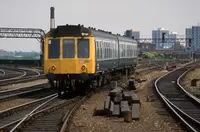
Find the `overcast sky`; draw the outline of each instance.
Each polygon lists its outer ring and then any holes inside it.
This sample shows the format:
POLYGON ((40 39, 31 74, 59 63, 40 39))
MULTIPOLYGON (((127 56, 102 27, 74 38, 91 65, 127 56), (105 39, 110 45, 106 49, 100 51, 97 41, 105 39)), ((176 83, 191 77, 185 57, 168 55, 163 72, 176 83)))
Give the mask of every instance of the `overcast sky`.
MULTIPOLYGON (((180 34, 185 34, 185 28, 190 27, 193 25, 197 25, 200 20, 200 7, 200 0, 97 0, 31 0, 1 0, 0 7, 0 27, 13 27, 40 28, 48 32, 50 25, 50 7, 53 6, 55 7, 55 13, 56 25, 65 24, 83 24, 86 26, 90 26, 110 31, 114 33, 118 33, 123 34, 126 29, 135 29, 141 32, 141 36, 151 36, 152 30, 161 27, 177 32, 180 34)), ((11 51, 17 50, 26 51, 40 51, 40 45, 37 40, 25 39, 0 39, 0 49, 3 49, 11 51)))

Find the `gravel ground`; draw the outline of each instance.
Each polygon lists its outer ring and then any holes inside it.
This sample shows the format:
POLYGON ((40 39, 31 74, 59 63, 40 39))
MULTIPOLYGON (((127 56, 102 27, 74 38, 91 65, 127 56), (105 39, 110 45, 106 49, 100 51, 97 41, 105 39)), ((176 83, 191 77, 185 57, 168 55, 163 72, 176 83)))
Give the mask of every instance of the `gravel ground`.
POLYGON ((0 105, 1 103, 0 107, 0 111, 10 108, 23 104, 28 103, 26 102, 30 102, 36 99, 30 98, 25 98, 23 99, 17 99, 4 102, 1 102, 0 105))
POLYGON ((4 86, 0 86, 0 91, 6 90, 10 89, 8 90, 12 89, 16 89, 26 87, 32 86, 40 84, 46 83, 49 81, 46 79, 39 79, 37 80, 28 82, 20 83, 9 85, 4 86))
MULTIPOLYGON (((18 98, 14 100, 12 100, 14 99, 3 102, 0 103, 0 111, 3 110, 14 107, 15 106, 20 105, 25 103, 30 102, 37 99, 38 98, 33 98, 30 96, 31 97, 23 98, 18 98)), ((38 84, 42 84, 48 82, 47 79, 42 79, 34 81, 24 83, 20 83, 11 85, 5 86, 0 87, 0 91, 11 89, 16 89, 26 87, 33 86, 38 84)))
POLYGON ((186 90, 192 94, 197 95, 199 98, 200 96, 200 81, 197 81, 197 85, 196 87, 192 86, 191 85, 191 80, 194 79, 200 79, 200 68, 197 68, 192 71, 188 72, 181 82, 181 84, 186 90))
POLYGON ((85 102, 83 103, 72 119, 69 126, 69 130, 67 131, 74 132, 94 132, 92 131, 99 132, 133 132, 131 131, 144 132, 150 131, 155 132, 173 132, 177 131, 181 132, 184 131, 181 127, 171 116, 165 109, 156 96, 154 95, 152 85, 152 80, 153 80, 158 77, 167 73, 168 72, 163 70, 161 71, 155 71, 145 75, 146 80, 148 81, 136 85, 137 89, 137 93, 140 99, 141 103, 140 116, 140 120, 138 121, 134 121, 134 119, 132 123, 125 123, 123 118, 121 118, 111 117, 111 118, 103 116, 93 116, 94 109, 99 105, 103 106, 103 104, 108 94, 107 90, 102 91, 99 93, 95 94, 85 102), (153 95, 155 101, 147 102, 147 96, 149 95, 153 95))

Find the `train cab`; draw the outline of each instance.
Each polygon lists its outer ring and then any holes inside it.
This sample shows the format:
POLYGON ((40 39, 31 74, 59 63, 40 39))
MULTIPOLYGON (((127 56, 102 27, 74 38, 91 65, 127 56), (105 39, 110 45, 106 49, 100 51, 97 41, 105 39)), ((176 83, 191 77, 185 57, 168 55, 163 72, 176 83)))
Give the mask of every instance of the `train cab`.
POLYGON ((86 30, 87 31, 82 31, 83 27, 79 26, 77 27, 71 28, 71 26, 61 26, 56 29, 48 34, 45 40, 44 53, 44 64, 45 74, 54 74, 54 76, 60 75, 64 75, 68 74, 69 75, 73 78, 78 78, 80 74, 94 74, 95 72, 95 52, 94 37, 86 30))

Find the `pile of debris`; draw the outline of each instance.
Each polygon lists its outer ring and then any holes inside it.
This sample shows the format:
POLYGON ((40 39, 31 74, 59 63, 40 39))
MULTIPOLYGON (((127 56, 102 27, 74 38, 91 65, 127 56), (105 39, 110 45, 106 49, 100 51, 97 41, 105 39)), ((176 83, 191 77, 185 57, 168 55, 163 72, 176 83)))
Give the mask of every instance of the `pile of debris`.
POLYGON ((140 108, 140 101, 137 95, 134 91, 135 90, 124 90, 123 88, 116 86, 113 88, 111 88, 111 90, 108 95, 106 100, 104 103, 104 107, 97 107, 95 110, 95 111, 94 115, 98 116, 99 115, 120 117, 124 117, 124 121, 126 122, 130 122, 133 120, 131 119, 139 120, 140 108))

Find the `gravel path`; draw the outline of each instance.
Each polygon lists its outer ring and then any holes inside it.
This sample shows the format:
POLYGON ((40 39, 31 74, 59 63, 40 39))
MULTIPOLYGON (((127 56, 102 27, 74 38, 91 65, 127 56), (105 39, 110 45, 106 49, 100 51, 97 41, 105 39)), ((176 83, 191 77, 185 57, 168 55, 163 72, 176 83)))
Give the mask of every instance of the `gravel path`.
POLYGON ((192 94, 198 96, 196 97, 200 97, 200 81, 197 81, 197 86, 193 87, 195 86, 191 86, 191 80, 194 79, 200 79, 200 68, 197 68, 192 71, 188 72, 181 82, 181 84, 186 90, 192 94))
POLYGON ((140 116, 140 120, 138 121, 134 121, 134 119, 132 123, 125 123, 123 118, 119 118, 113 117, 109 118, 104 116, 93 116, 94 109, 100 104, 103 106, 103 104, 109 92, 105 90, 99 93, 95 94, 83 104, 72 119, 72 120, 69 127, 69 131, 72 132, 94 132, 92 131, 99 132, 134 132, 132 131, 141 132, 145 132, 149 131, 156 132, 173 132, 178 131, 182 132, 183 130, 181 128, 171 116, 165 109, 160 102, 154 95, 152 85, 152 80, 153 80, 158 77, 167 73, 167 71, 162 70, 164 71, 156 71, 146 75, 145 74, 145 78, 147 78, 147 81, 142 83, 143 84, 137 84, 137 92, 141 102, 140 116), (156 101, 148 102, 147 99, 147 95, 153 95, 155 100, 156 101))

